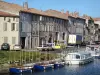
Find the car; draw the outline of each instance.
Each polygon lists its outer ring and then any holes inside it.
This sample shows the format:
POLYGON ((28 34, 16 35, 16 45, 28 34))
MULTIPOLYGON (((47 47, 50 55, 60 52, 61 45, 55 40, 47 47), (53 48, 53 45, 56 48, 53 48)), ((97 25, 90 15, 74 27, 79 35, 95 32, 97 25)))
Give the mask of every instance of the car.
POLYGON ((21 45, 15 44, 13 48, 15 49, 13 50, 21 50, 21 45))
POLYGON ((1 46, 1 50, 10 50, 10 45, 7 43, 3 43, 1 46))

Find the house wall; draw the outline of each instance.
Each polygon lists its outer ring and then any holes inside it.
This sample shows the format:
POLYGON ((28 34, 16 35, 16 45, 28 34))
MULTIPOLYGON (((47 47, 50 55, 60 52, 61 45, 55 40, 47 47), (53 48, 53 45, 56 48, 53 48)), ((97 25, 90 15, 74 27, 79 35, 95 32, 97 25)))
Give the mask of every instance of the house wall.
POLYGON ((29 40, 30 43, 29 43, 31 46, 31 41, 32 39, 32 47, 28 47, 28 39, 25 39, 25 43, 26 41, 25 46, 27 48, 31 48, 29 49, 33 48, 37 48, 35 47, 40 46, 42 45, 42 40, 44 44, 48 43, 51 36, 51 38, 52 38, 50 42, 53 43, 54 43, 55 40, 63 41, 64 41, 65 40, 67 43, 67 39, 66 41, 68 32, 67 29, 68 21, 66 20, 61 19, 52 17, 38 15, 36 14, 32 14, 28 13, 20 12, 20 21, 21 23, 19 24, 22 24, 22 27, 19 28, 23 28, 21 32, 20 33, 20 37, 27 37, 25 38, 31 37, 29 38, 30 42, 29 40), (59 36, 56 36, 58 37, 56 40, 56 38, 55 39, 56 35, 55 36, 56 32, 58 32, 59 36), (64 40, 62 38, 62 34, 65 33, 65 37, 64 40), (23 17, 27 19, 26 20, 22 19, 23 17), (32 37, 31 35, 32 33, 32 37))
POLYGON ((85 19, 79 18, 77 18, 69 16, 68 18, 69 22, 69 30, 70 34, 77 34, 82 36, 82 41, 84 41, 84 29, 85 23, 85 19))
POLYGON ((13 49, 13 47, 15 44, 19 44, 19 18, 17 17, 0 17, 0 27, 1 25, 0 30, 0 46, 5 42, 4 39, 6 37, 7 37, 6 42, 7 43, 11 44, 10 45, 10 49, 13 49), (16 29, 12 30, 12 23, 16 24, 15 25, 14 29, 15 28, 16 29), (5 31, 5 24, 6 22, 6 27, 7 27, 5 31), (5 20, 4 21, 4 19, 5 19, 5 20), (14 19, 14 20, 13 21, 13 19, 14 19), (14 38, 13 39, 13 37, 14 37, 14 38), (15 40, 15 41, 14 42, 14 40, 15 40))

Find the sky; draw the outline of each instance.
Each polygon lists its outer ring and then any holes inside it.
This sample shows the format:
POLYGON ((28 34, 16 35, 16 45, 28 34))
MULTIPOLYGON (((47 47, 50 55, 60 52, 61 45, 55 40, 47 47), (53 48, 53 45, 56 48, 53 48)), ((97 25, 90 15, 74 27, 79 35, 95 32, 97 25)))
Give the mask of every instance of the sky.
POLYGON ((100 17, 100 0, 4 0, 4 1, 17 4, 22 5, 23 5, 23 2, 27 1, 28 2, 28 6, 31 8, 34 8, 42 10, 52 9, 57 10, 59 11, 64 10, 64 12, 69 11, 70 12, 74 12, 75 11, 79 12, 81 16, 84 14, 86 14, 92 17, 100 17))

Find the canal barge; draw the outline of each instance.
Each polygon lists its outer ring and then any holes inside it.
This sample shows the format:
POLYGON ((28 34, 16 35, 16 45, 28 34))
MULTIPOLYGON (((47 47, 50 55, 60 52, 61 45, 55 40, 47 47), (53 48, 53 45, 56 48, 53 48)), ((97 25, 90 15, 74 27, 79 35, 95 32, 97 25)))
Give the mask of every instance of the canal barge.
POLYGON ((77 64, 75 65, 80 64, 85 64, 90 62, 93 61, 93 56, 91 56, 91 53, 85 52, 76 52, 72 53, 68 53, 65 57, 65 64, 77 64))

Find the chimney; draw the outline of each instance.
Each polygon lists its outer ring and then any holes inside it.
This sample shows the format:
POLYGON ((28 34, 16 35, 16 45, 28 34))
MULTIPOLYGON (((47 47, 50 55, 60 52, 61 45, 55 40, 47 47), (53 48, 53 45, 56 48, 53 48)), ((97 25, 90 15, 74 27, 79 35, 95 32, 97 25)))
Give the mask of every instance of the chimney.
POLYGON ((86 14, 83 14, 83 18, 86 18, 86 14))
POLYGON ((66 15, 69 16, 69 11, 66 11, 66 15))
POLYGON ((77 12, 75 11, 73 15, 75 17, 77 17, 77 12))
POLYGON ((87 19, 88 17, 86 13, 85 15, 84 13, 83 18, 87 19))
POLYGON ((41 9, 40 11, 42 12, 44 10, 41 9))
POLYGON ((23 5, 23 7, 24 9, 28 9, 28 2, 24 2, 23 5))
POLYGON ((63 10, 62 8, 61 13, 64 13, 64 9, 63 10))
POLYGON ((76 12, 76 17, 79 17, 79 12, 76 12))
POLYGON ((71 16, 74 16, 74 13, 72 11, 71 16))

